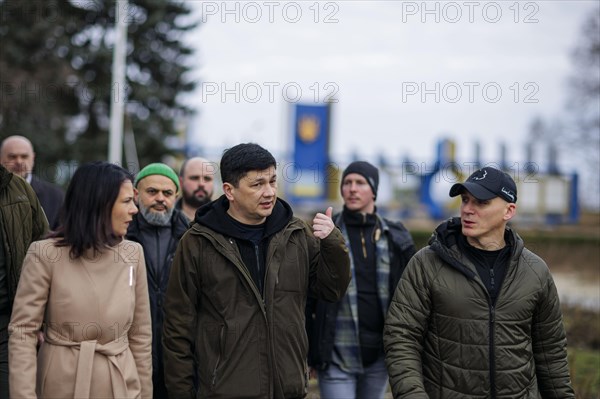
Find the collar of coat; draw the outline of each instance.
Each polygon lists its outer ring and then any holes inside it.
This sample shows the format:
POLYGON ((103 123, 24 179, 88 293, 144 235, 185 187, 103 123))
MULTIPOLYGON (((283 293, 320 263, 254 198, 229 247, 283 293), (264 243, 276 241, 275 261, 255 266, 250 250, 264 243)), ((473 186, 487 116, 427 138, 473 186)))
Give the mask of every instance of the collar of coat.
MULTIPOLYGON (((230 219, 227 215, 227 211, 229 207, 229 202, 224 194, 216 200, 198 209, 194 222, 207 227, 212 230, 225 236, 232 237, 238 239, 247 239, 247 237, 239 237, 239 229, 235 227, 230 219)), ((266 218, 263 237, 268 237, 280 231, 286 227, 292 219, 293 213, 289 204, 278 197, 271 215, 266 218)))
MULTIPOLYGON (((471 280, 474 279, 477 273, 474 267, 470 267, 465 263, 469 260, 463 252, 459 249, 458 240, 462 232, 461 218, 457 217, 449 219, 438 226, 433 233, 429 241, 430 248, 445 262, 471 280)), ((523 241, 514 230, 507 226, 505 236, 512 251, 510 257, 513 258, 521 254, 524 248, 523 241)))

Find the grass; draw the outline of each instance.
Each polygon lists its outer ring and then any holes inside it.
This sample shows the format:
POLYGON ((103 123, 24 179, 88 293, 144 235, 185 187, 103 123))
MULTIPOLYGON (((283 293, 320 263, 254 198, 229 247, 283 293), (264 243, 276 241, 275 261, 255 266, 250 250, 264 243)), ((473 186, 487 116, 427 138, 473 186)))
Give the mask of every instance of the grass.
POLYGON ((600 351, 594 350, 575 348, 569 348, 569 363, 571 371, 572 382, 578 399, 595 399, 600 398, 600 351))
POLYGON ((577 306, 569 306, 563 305, 562 309, 563 313, 563 319, 567 335, 568 350, 568 354, 571 378, 577 399, 596 399, 600 398, 600 311, 587 309, 577 306))

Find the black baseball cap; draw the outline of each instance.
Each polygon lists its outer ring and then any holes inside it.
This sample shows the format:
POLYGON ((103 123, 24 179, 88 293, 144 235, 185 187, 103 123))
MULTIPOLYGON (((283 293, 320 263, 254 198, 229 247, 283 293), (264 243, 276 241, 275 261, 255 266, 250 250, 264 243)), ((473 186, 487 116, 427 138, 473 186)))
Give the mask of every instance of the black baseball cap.
POLYGON ((478 200, 488 200, 499 197, 510 203, 517 203, 517 190, 516 185, 511 176, 507 173, 491 167, 485 167, 472 173, 464 183, 457 183, 452 186, 449 193, 450 197, 454 197, 461 194, 465 189, 478 200))

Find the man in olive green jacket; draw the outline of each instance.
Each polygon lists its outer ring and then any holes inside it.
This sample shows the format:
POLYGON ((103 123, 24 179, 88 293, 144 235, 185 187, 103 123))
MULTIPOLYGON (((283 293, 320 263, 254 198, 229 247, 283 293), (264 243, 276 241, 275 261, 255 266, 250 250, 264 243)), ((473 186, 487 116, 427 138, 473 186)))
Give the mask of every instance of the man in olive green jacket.
POLYGON ((0 165, 0 397, 8 399, 8 337, 7 328, 11 314, 12 306, 20 275, 23 261, 31 243, 42 238, 48 232, 48 223, 43 210, 34 191, 28 183, 20 177, 8 171, 4 166, 0 165))
POLYGON ((305 328, 305 303, 308 295, 330 301, 337 301, 344 295, 350 279, 349 258, 343 237, 331 219, 332 208, 316 215, 311 226, 294 216, 289 205, 277 197, 276 162, 270 153, 256 144, 241 144, 225 151, 220 164, 224 196, 198 209, 194 223, 181 240, 175 255, 166 296, 163 344, 165 364, 165 381, 170 398, 216 397, 221 398, 302 398, 307 394, 308 382, 307 352, 308 344, 305 328))
POLYGON ((409 263, 399 283, 387 316, 384 337, 386 361, 394 398, 453 399, 485 398, 504 399, 574 398, 568 368, 565 332, 556 288, 547 266, 541 258, 525 248, 522 239, 505 224, 516 214, 517 189, 513 179, 502 171, 487 167, 473 173, 465 183, 455 184, 450 191, 451 196, 461 195, 461 217, 442 223, 435 231, 428 246, 417 253, 409 263))

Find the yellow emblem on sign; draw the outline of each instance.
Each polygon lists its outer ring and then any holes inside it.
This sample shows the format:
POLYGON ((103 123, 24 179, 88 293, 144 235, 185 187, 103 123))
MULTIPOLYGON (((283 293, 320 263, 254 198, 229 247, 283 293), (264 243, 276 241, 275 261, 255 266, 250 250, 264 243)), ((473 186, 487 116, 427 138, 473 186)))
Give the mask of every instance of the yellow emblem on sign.
POLYGON ((316 140, 319 134, 320 128, 320 122, 318 118, 314 116, 303 116, 298 123, 298 128, 299 136, 302 141, 306 143, 310 143, 316 140))

